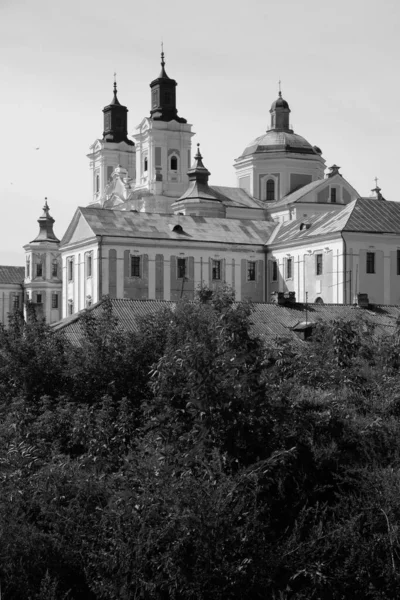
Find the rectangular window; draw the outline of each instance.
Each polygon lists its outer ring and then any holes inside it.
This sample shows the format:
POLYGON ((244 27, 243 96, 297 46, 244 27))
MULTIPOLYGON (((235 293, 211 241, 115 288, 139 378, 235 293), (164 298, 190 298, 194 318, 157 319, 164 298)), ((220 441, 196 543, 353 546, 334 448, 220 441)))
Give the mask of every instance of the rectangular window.
POLYGON ((53 293, 52 296, 52 307, 53 309, 57 309, 58 307, 58 295, 57 293, 53 293))
POLYGON ((20 309, 19 308, 19 296, 18 294, 14 294, 13 301, 13 306, 14 310, 20 309))
POLYGON ((184 278, 186 275, 186 259, 184 258, 178 258, 177 261, 177 278, 180 279, 184 278))
POLYGON ((255 281, 256 279, 256 263, 253 261, 248 261, 247 266, 247 280, 250 281, 255 281))
POLYGON ((292 258, 287 258, 286 261, 286 279, 291 279, 292 277, 292 258))
POLYGON ((336 203, 337 200, 336 195, 336 188, 331 188, 330 191, 330 199, 331 203, 336 203))
POLYGON ((221 261, 219 260, 212 260, 212 280, 221 280, 221 261))
POLYGON ((74 311, 74 307, 73 302, 74 301, 70 300, 68 302, 68 314, 71 315, 72 315, 74 311))
POLYGON ((92 275, 92 254, 88 254, 87 257, 87 277, 91 277, 92 275))
POLYGON ((67 268, 68 274, 67 272, 68 280, 69 281, 73 281, 73 259, 68 259, 67 264, 67 268))
POLYGON ((370 274, 374 274, 375 272, 375 253, 373 252, 367 252, 366 255, 366 272, 370 274))
POLYGON ((140 268, 141 257, 139 256, 131 256, 131 277, 141 277, 140 268))
POLYGON ((277 261, 273 261, 272 264, 272 281, 274 282, 278 281, 278 265, 277 261))
POLYGON ((53 260, 52 265, 52 275, 53 277, 57 277, 58 275, 58 264, 57 260, 53 260))
POLYGON ((41 278, 43 271, 42 263, 40 262, 36 264, 36 276, 41 278))
POLYGON ((322 275, 323 271, 323 255, 321 254, 317 254, 316 257, 316 275, 318 276, 322 275))
POLYGON ((397 275, 400 275, 400 250, 397 250, 397 275))
POLYGON ((27 257, 26 264, 26 277, 29 278, 30 278, 30 257, 27 257))
POLYGON ((42 304, 42 295, 41 293, 37 293, 36 298, 36 303, 38 304, 42 304))

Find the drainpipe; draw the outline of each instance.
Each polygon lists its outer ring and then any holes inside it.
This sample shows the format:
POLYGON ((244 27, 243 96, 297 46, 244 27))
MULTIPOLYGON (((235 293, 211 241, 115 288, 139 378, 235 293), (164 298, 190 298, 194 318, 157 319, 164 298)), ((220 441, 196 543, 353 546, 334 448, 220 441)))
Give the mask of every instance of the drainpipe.
POLYGON ((346 242, 342 232, 341 231, 341 236, 343 240, 343 303, 346 304, 347 296, 347 279, 346 281, 347 275, 347 251, 346 242))
POLYGON ((102 297, 102 247, 103 237, 102 235, 98 235, 99 240, 98 251, 98 266, 99 264, 98 271, 98 301, 100 301, 102 297))

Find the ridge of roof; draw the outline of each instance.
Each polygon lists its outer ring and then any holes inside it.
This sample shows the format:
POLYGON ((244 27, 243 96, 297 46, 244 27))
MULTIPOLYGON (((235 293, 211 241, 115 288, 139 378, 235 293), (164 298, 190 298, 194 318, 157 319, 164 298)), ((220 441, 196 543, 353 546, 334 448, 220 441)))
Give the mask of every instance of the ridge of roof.
POLYGON ((296 202, 305 195, 311 191, 317 188, 328 180, 322 179, 320 180, 316 180, 309 183, 290 193, 284 197, 269 205, 269 209, 272 210, 277 207, 285 206, 296 202))

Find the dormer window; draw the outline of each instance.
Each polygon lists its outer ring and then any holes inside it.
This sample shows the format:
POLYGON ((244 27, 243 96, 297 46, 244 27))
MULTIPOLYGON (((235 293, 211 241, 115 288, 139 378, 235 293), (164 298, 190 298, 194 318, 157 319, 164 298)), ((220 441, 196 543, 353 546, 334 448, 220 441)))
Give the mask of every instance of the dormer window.
POLYGON ((172 156, 170 160, 170 169, 175 171, 178 170, 178 160, 176 156, 172 156))
POLYGON ((336 188, 332 187, 330 190, 330 202, 332 203, 336 203, 337 201, 337 192, 336 188))
POLYGON ((275 182, 272 178, 267 180, 266 189, 266 200, 269 201, 274 201, 275 199, 275 182))

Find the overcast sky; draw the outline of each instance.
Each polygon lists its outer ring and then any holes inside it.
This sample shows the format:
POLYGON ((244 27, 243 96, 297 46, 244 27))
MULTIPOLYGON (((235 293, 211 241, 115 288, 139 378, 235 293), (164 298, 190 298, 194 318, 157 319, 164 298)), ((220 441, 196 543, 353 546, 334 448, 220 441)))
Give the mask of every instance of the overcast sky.
POLYGON ((277 96, 279 78, 282 82, 283 97, 289 102, 294 131, 321 148, 328 167, 335 162, 360 195, 369 195, 376 175, 386 199, 400 200, 397 188, 400 90, 398 73, 400 3, 394 0, 337 0, 331 3, 318 0, 245 0, 199 0, 195 3, 182 0, 118 0, 0 0, 0 80, 1 84, 0 207, 0 264, 24 264, 23 245, 37 236, 37 222, 46 195, 55 221, 55 232, 61 239, 77 207, 87 205, 92 195, 88 153, 90 144, 103 133, 102 108, 112 100, 113 71, 117 72, 119 101, 129 107, 129 134, 150 110, 150 81, 159 74, 160 42, 164 40, 167 74, 178 81, 177 100, 179 114, 194 126, 193 144, 200 142, 205 164, 211 172, 212 185, 236 185, 232 163, 249 141, 265 132, 270 122, 269 107, 277 96))

